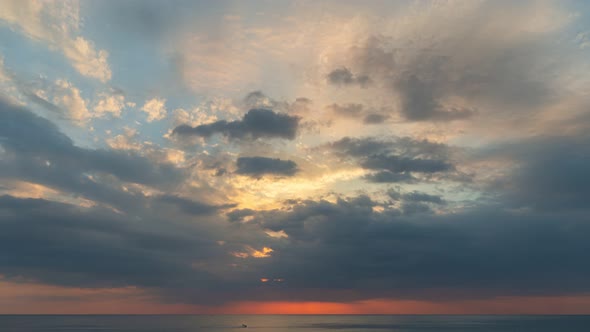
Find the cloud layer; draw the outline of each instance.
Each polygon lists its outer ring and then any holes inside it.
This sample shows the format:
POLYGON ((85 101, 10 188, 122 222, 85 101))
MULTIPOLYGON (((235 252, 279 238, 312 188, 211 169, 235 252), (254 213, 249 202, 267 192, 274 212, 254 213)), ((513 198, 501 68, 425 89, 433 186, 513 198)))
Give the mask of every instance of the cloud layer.
POLYGON ((241 157, 237 159, 237 173, 239 174, 258 177, 268 174, 290 176, 294 175, 298 171, 296 163, 290 160, 282 160, 277 158, 255 157, 241 157))
POLYGON ((181 136, 198 136, 207 138, 217 134, 225 136, 231 139, 279 138, 291 140, 296 137, 299 122, 299 118, 285 114, 277 113, 267 109, 252 109, 245 114, 242 120, 230 121, 222 120, 193 127, 186 125, 181 125, 175 128, 173 134, 181 136))
POLYGON ((115 308, 131 300, 156 308, 184 308, 182 312, 239 312, 237 308, 270 306, 275 303, 330 303, 343 306, 401 301, 439 306, 467 301, 490 304, 486 308, 515 297, 589 298, 590 266, 587 262, 590 210, 589 70, 587 8, 575 3, 474 1, 374 2, 362 5, 339 1, 248 4, 185 2, 170 4, 140 1, 124 3, 8 1, 0 5, 0 38, 8 44, 0 53, 0 286, 10 290, 0 302, 0 314, 15 300, 42 313, 58 310, 60 296, 67 293, 69 304, 83 303, 85 294, 105 295, 115 308), (13 294, 23 289, 44 289, 51 294, 32 294, 25 298, 13 294))

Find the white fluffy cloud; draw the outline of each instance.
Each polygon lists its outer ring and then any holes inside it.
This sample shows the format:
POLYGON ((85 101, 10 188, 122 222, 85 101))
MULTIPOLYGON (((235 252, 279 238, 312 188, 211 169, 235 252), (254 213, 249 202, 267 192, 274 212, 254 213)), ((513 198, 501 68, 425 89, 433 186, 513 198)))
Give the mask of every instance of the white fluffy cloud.
POLYGON ((66 80, 59 80, 55 82, 57 92, 52 101, 58 106, 64 109, 73 122, 78 124, 82 124, 89 120, 92 116, 86 105, 86 101, 82 98, 80 90, 66 80))
POLYGON ((147 120, 148 122, 157 121, 162 119, 166 117, 167 111, 165 107, 166 99, 154 98, 147 101, 141 109, 148 114, 147 120))
POLYGON ((122 109, 126 106, 125 101, 125 97, 122 95, 112 95, 102 94, 100 99, 95 106, 94 109, 98 116, 106 114, 111 114, 116 117, 120 117, 122 109))

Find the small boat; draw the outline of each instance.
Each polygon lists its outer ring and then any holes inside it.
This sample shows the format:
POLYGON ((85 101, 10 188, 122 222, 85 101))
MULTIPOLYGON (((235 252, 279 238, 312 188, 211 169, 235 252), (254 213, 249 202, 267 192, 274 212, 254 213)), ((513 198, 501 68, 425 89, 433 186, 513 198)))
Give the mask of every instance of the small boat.
POLYGON ((247 325, 246 324, 242 324, 241 327, 243 328, 247 328, 247 325))

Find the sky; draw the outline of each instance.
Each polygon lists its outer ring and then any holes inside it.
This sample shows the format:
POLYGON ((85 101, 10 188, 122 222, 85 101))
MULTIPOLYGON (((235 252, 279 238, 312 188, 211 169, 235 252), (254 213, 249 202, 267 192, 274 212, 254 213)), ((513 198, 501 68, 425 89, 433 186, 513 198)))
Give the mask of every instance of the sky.
POLYGON ((590 6, 583 1, 196 1, 110 0, 102 1, 0 0, 0 313, 384 313, 590 313, 590 56, 590 6))

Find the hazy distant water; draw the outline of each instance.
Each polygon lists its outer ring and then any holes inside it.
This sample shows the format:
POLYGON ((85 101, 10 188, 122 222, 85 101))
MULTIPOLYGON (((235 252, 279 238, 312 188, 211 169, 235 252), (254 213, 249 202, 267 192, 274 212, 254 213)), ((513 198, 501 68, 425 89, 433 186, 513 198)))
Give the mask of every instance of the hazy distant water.
POLYGON ((86 332, 90 331, 103 332, 113 331, 120 332, 188 332, 197 331, 220 332, 352 332, 369 331, 373 332, 390 331, 400 332, 433 331, 461 332, 466 331, 491 332, 520 332, 524 331, 539 332, 590 332, 590 316, 358 316, 348 315, 344 316, 272 315, 255 316, 251 315, 221 316, 0 316, 0 332, 28 332, 51 331, 86 332), (242 323, 248 324, 248 328, 241 328, 242 323))

